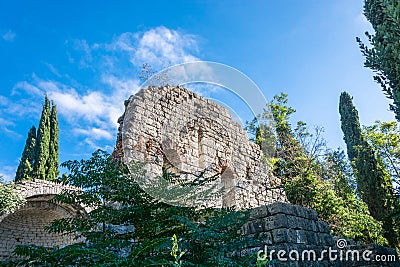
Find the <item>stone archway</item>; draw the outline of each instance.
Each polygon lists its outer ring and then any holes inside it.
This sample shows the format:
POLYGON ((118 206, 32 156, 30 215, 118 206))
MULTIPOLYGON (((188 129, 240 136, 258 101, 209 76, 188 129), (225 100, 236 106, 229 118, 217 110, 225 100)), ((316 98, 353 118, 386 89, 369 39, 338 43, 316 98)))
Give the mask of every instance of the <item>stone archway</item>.
POLYGON ((63 185, 47 181, 39 180, 33 180, 17 184, 17 191, 27 200, 24 206, 13 213, 0 216, 0 261, 14 258, 12 253, 17 245, 30 244, 49 247, 72 244, 74 241, 74 235, 63 235, 46 231, 45 227, 50 225, 53 220, 57 219, 75 217, 78 213, 85 210, 75 207, 64 205, 59 205, 48 201, 64 189, 78 190, 78 188, 63 185))

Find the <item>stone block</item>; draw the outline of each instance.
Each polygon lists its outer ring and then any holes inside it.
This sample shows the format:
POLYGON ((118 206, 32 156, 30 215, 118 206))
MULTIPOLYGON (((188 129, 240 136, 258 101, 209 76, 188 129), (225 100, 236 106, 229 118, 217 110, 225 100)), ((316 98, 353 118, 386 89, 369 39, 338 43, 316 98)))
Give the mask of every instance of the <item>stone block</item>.
MULTIPOLYGON (((270 179, 265 167, 260 160, 261 150, 249 140, 244 130, 232 120, 227 110, 210 100, 197 95, 182 87, 166 86, 161 88, 151 87, 141 90, 127 102, 124 114, 120 121, 119 136, 123 137, 117 140, 117 147, 122 147, 125 162, 144 159, 151 164, 156 161, 154 155, 148 154, 143 150, 133 153, 131 144, 141 136, 151 135, 155 146, 162 143, 164 138, 169 138, 179 147, 186 146, 181 159, 186 159, 185 165, 189 168, 184 171, 192 173, 211 166, 218 166, 223 162, 236 163, 232 180, 238 185, 241 179, 246 179, 246 163, 257 168, 256 176, 251 178, 265 181, 270 179), (194 137, 193 142, 197 143, 188 146, 189 142, 194 137), (154 110, 162 110, 160 114, 154 110), (153 114, 158 114, 157 120, 153 114), (148 113, 150 115, 140 116, 148 113), (201 137, 198 132, 202 133, 201 137)), ((270 203, 279 200, 286 201, 284 195, 277 193, 263 194, 266 188, 260 188, 256 187, 250 190, 235 190, 235 199, 231 204, 240 209, 257 206, 261 203, 270 203), (235 202, 239 200, 243 202, 235 202)), ((161 157, 161 165, 165 164, 161 157)), ((154 175, 149 171, 148 176, 154 175)))
POLYGON ((287 243, 288 243, 290 238, 289 235, 289 230, 284 228, 280 229, 276 229, 272 230, 272 239, 274 244, 287 243))

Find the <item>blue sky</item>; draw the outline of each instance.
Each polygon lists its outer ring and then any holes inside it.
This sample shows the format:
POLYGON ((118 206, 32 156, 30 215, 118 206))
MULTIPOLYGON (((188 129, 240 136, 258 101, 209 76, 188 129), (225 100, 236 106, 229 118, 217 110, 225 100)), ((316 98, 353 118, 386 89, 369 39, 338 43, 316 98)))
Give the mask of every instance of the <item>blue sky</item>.
POLYGON ((344 147, 338 111, 339 92, 346 90, 353 96, 362 124, 370 124, 376 120, 393 120, 394 116, 388 109, 388 101, 373 80, 371 71, 363 67, 363 58, 355 41, 356 36, 360 36, 371 27, 362 14, 363 0, 321 0, 243 1, 104 1, 0 1, 0 173, 8 180, 13 178, 30 127, 38 124, 44 93, 54 100, 58 108, 60 127, 60 161, 84 158, 97 148, 112 149, 115 143, 117 128, 116 120, 123 113, 123 101, 136 91, 140 83, 138 76, 141 64, 148 62, 157 68, 167 65, 196 60, 214 61, 229 65, 241 71, 253 80, 268 99, 282 91, 289 94, 289 102, 297 111, 292 121, 303 120, 311 126, 318 125, 325 128, 325 137, 330 147, 344 147))

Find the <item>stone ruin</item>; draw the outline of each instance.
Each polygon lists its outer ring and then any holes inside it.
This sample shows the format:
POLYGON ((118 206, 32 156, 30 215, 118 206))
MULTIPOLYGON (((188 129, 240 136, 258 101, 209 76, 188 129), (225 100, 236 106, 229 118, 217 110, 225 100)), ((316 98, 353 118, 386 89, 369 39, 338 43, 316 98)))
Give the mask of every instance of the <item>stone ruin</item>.
MULTIPOLYGON (((267 247, 276 251, 283 250, 287 253, 294 250, 301 252, 315 251, 317 258, 324 251, 331 249, 345 254, 347 249, 356 250, 360 253, 368 249, 374 254, 396 255, 396 250, 376 245, 358 245, 350 240, 348 248, 339 248, 330 232, 328 224, 319 220, 316 211, 288 203, 279 179, 270 175, 266 166, 263 162, 260 147, 249 140, 246 133, 239 124, 233 121, 227 109, 182 87, 169 85, 161 87, 151 87, 143 89, 125 101, 125 112, 118 121, 120 125, 113 157, 128 163, 132 161, 146 162, 147 180, 163 175, 165 171, 171 171, 184 179, 194 179, 196 172, 203 172, 217 177, 217 183, 221 185, 224 191, 221 197, 210 204, 216 207, 235 207, 239 209, 251 209, 250 219, 242 228, 243 234, 261 238, 260 246, 248 249, 258 251, 267 247)), ((320 260, 276 261, 270 266, 400 266, 399 261, 386 264, 362 261, 344 260, 331 261, 326 257, 320 260)), ((158 186, 153 180, 149 186, 158 186)))
POLYGON ((74 242, 72 235, 63 235, 54 233, 50 233, 45 230, 45 227, 50 225, 53 220, 57 219, 74 217, 85 211, 77 207, 49 202, 50 199, 64 190, 78 190, 71 186, 63 185, 48 181, 35 179, 34 180, 18 183, 17 192, 23 196, 26 201, 25 205, 13 213, 9 214, 4 214, 0 216, 0 261, 5 260, 13 259, 12 253, 17 245, 30 244, 49 247, 70 244, 74 242))
POLYGON ((261 150, 256 144, 250 141, 246 133, 238 123, 233 121, 227 109, 180 86, 167 86, 161 87, 151 87, 139 91, 125 102, 126 109, 124 114, 119 120, 120 125, 117 143, 117 157, 121 158, 127 163, 132 161, 147 162, 146 168, 148 177, 161 177, 166 170, 178 175, 182 179, 192 181, 196 178, 196 172, 208 177, 214 177, 223 190, 222 196, 207 204, 209 206, 221 207, 252 208, 278 201, 285 202, 286 198, 279 179, 268 174, 267 166, 263 163, 261 150))
MULTIPOLYGON (((387 262, 345 261, 341 260, 331 261, 326 257, 321 260, 288 261, 276 261, 277 251, 282 250, 288 253, 293 250, 298 251, 300 256, 304 252, 314 251, 318 255, 330 249, 346 254, 346 249, 356 250, 361 253, 367 249, 374 254, 398 256, 395 250, 375 245, 359 245, 350 242, 345 249, 339 250, 331 234, 327 223, 320 221, 317 214, 314 210, 287 203, 286 197, 278 179, 267 174, 268 170, 261 159, 261 152, 258 146, 249 141, 246 134, 239 124, 233 121, 226 109, 182 87, 165 86, 160 88, 152 87, 140 91, 125 102, 126 109, 124 114, 119 120, 120 125, 114 157, 128 163, 132 160, 147 162, 147 178, 161 176, 167 171, 174 172, 181 178, 190 180, 197 177, 196 173, 201 172, 211 177, 216 177, 216 183, 222 185, 223 194, 210 204, 219 207, 251 208, 249 221, 242 228, 243 234, 259 238, 260 242, 259 246, 247 249, 257 252, 266 248, 270 251, 275 250, 275 260, 271 266, 400 266, 400 262, 387 262)), ((52 220, 65 217, 84 216, 85 208, 54 204, 48 201, 64 189, 75 190, 79 189, 41 180, 34 180, 18 184, 17 190, 28 200, 25 206, 13 213, 0 215, 0 261, 13 259, 12 252, 17 244, 34 244, 48 247, 72 244, 72 236, 49 234, 43 227, 50 225, 52 220)))

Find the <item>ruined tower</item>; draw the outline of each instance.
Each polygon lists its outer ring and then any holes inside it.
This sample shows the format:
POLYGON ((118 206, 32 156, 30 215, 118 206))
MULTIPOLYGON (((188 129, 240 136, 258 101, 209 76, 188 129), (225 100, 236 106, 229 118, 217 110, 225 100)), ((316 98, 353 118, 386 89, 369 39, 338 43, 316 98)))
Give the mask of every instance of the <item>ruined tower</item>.
MULTIPOLYGON (((161 87, 150 87, 141 90, 125 102, 126 109, 124 114, 119 121, 120 125, 116 150, 113 155, 121 158, 127 163, 134 161, 146 162, 147 180, 142 183, 154 189, 154 195, 166 193, 156 190, 160 181, 154 177, 165 177, 166 172, 174 175, 179 182, 189 182, 212 178, 222 191, 212 200, 207 200, 205 206, 247 208, 251 208, 279 201, 287 201, 279 179, 270 175, 267 168, 262 159, 262 153, 258 145, 250 141, 246 133, 239 124, 233 121, 227 109, 182 87, 169 85, 161 87)), ((184 195, 179 195, 178 205, 185 205, 184 195)))

